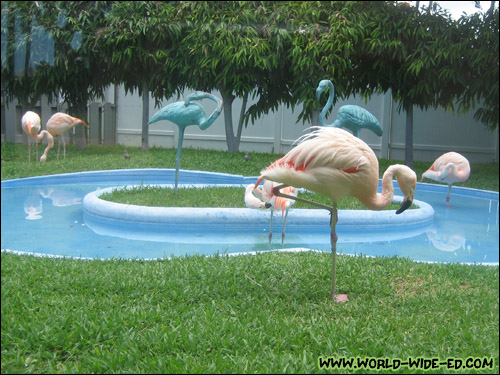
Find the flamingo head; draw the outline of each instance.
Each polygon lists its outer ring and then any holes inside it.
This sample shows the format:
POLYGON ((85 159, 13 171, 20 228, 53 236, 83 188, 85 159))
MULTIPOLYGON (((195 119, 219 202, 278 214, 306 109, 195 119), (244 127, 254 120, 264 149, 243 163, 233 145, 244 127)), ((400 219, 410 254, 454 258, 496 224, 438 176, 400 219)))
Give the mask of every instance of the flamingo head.
POLYGON ((432 166, 426 171, 422 174, 421 178, 421 182, 425 181, 424 180, 424 178, 429 178, 429 175, 436 170, 435 169, 434 164, 432 164, 432 166))
POLYGON ((78 118, 74 118, 74 120, 76 123, 80 122, 84 124, 87 128, 88 126, 84 120, 78 118))
POLYGON ((404 197, 403 201, 400 207, 396 212, 397 215, 403 212, 411 206, 413 202, 417 179, 416 173, 408 167, 404 165, 397 165, 395 169, 394 175, 397 180, 402 193, 403 193, 404 197))
POLYGON ((331 81, 324 79, 326 80, 321 80, 316 90, 316 94, 317 100, 319 100, 321 96, 321 95, 331 84, 333 88, 333 83, 332 85, 331 81))

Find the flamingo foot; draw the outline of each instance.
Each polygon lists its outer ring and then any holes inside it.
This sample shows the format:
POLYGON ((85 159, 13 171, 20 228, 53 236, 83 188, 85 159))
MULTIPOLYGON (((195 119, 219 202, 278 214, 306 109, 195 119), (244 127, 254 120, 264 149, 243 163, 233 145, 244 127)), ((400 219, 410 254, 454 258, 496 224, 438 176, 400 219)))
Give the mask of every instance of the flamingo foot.
POLYGON ((332 296, 333 300, 338 303, 344 303, 348 301, 349 301, 348 296, 347 294, 337 294, 332 296))

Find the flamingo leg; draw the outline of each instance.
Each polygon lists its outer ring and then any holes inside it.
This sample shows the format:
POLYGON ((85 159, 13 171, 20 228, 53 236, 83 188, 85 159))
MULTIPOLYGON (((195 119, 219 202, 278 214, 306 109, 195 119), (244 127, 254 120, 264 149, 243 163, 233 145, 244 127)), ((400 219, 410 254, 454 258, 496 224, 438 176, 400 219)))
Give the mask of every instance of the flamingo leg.
POLYGON ((184 133, 185 128, 183 127, 179 127, 179 134, 177 150, 176 155, 176 166, 175 181, 175 185, 174 192, 177 193, 178 179, 179 170, 180 166, 180 159, 182 146, 184 133))
POLYGON ((447 194, 446 201, 449 202, 450 200, 450 194, 452 186, 453 185, 449 184, 447 194))
POLYGON ((30 163, 31 159, 30 155, 31 151, 31 144, 30 137, 31 136, 27 135, 28 147, 28 160, 30 163))
POLYGON ((59 159, 60 147, 61 139, 62 135, 58 135, 60 136, 57 136, 58 140, 58 146, 57 159, 59 159))
POLYGON ((272 208, 271 209, 270 224, 269 241, 269 248, 271 248, 272 236, 273 213, 274 212, 272 208))
POLYGON ((61 136, 63 144, 63 159, 65 159, 65 150, 66 146, 64 136, 62 133, 61 136))
POLYGON ((285 216, 284 221, 282 233, 282 248, 284 244, 284 243, 286 227, 287 217, 289 209, 289 207, 287 207, 285 212, 285 216))
POLYGON ((328 206, 323 204, 308 200, 302 198, 289 195, 282 193, 279 191, 289 185, 282 184, 273 188, 273 194, 286 198, 300 201, 322 208, 327 209, 331 214, 330 227, 331 225, 331 239, 332 261, 332 289, 331 293, 332 297, 335 302, 344 302, 348 301, 348 297, 344 294, 340 295, 335 293, 336 287, 336 243, 338 238, 336 234, 336 224, 338 220, 338 216, 337 205, 334 201, 333 206, 328 206))

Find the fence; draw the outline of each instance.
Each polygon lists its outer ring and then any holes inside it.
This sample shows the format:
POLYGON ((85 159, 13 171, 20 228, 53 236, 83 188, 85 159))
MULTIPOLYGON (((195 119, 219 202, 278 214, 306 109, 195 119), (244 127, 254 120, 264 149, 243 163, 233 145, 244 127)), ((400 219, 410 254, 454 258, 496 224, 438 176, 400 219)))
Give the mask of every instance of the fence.
MULTIPOLYGON (((454 151, 464 154, 473 163, 487 163, 499 161, 498 129, 492 132, 473 119, 473 111, 465 115, 457 115, 440 109, 424 111, 414 108, 414 160, 430 162, 445 152, 454 151)), ((89 143, 107 145, 118 143, 128 146, 141 146, 142 99, 135 93, 126 94, 122 87, 109 89, 106 98, 107 103, 91 103, 88 107, 89 143)), ((400 160, 404 160, 405 146, 405 112, 399 113, 390 93, 375 96, 367 103, 359 98, 350 98, 345 101, 338 101, 326 122, 331 124, 336 117, 338 108, 345 104, 357 104, 367 109, 378 118, 383 128, 383 135, 379 137, 367 130, 362 130, 360 136, 374 150, 378 157, 400 160)), ((300 107, 294 111, 282 105, 278 110, 263 116, 243 130, 240 147, 240 151, 285 153, 290 149, 294 141, 306 131, 310 124, 296 123, 300 107)), ((224 121, 222 113, 217 120, 207 129, 203 131, 196 126, 191 126, 186 129, 183 147, 201 148, 219 150, 227 150, 224 121)), ((20 127, 23 108, 14 102, 7 105, 2 104, 2 140, 9 142, 27 142, 20 127)), ((166 120, 151 125, 149 131, 149 145, 161 147, 177 147, 178 127, 166 120)), ((42 128, 52 114, 64 108, 42 99, 34 109, 42 116, 42 128)), ((237 124, 242 101, 236 99, 233 103, 233 124, 237 124)), ((210 99, 200 102, 204 107, 208 116, 215 108, 215 104, 210 99)), ((150 117, 159 109, 154 107, 154 100, 150 100, 150 117)), ((172 98, 171 100, 162 102, 161 106, 182 99, 172 98)), ((213 93, 220 97, 220 93, 213 93)))
MULTIPOLYGON (((96 145, 112 145, 116 144, 116 105, 109 103, 94 103, 88 104, 88 123, 90 124, 87 136, 89 144, 96 145)), ((17 143, 27 143, 27 138, 21 127, 21 120, 26 110, 15 100, 7 105, 2 104, 1 112, 2 120, 2 141, 17 143)), ((33 110, 40 115, 43 130, 49 118, 56 112, 66 112, 66 107, 60 104, 48 102, 44 96, 34 107, 33 110)), ((71 128, 65 135, 72 143, 75 128, 71 128)))

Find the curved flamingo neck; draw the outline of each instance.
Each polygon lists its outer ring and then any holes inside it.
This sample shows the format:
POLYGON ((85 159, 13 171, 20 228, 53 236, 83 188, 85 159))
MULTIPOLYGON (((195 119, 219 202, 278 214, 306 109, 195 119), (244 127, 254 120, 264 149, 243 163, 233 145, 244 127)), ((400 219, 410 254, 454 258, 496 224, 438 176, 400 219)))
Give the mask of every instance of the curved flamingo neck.
POLYGON ((330 80, 328 83, 329 91, 329 96, 328 100, 326 104, 322 110, 319 116, 319 125, 322 126, 330 126, 325 123, 326 119, 326 115, 328 111, 329 111, 333 104, 334 96, 334 88, 333 84, 330 80))
POLYGON ((387 207, 392 201, 394 193, 393 179, 396 167, 391 165, 386 171, 383 176, 382 181, 382 193, 380 194, 376 193, 370 196, 363 198, 362 196, 360 199, 363 204, 368 208, 372 210, 381 210, 387 207))
POLYGON ((199 125, 200 129, 204 130, 210 126, 219 116, 223 108, 223 101, 214 95, 208 93, 200 92, 196 92, 190 95, 186 98, 185 105, 189 104, 191 100, 200 100, 204 98, 210 99, 210 100, 214 101, 217 105, 216 109, 212 113, 212 114, 201 123, 199 125))

